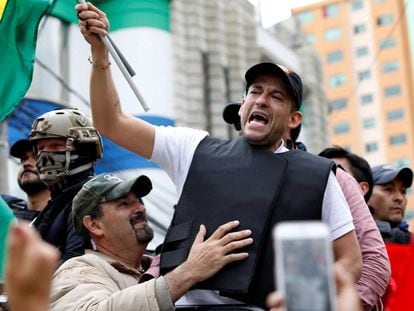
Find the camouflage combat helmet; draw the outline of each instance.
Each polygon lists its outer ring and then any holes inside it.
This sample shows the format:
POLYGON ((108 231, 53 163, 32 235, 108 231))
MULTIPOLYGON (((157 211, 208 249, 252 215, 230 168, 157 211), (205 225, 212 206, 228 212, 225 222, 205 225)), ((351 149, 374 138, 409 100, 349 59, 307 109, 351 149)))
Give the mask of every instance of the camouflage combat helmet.
POLYGON ((32 126, 29 140, 34 142, 45 139, 65 139, 67 149, 63 152, 38 152, 36 156, 38 169, 42 180, 50 184, 57 181, 65 176, 72 175, 92 167, 94 162, 102 157, 103 151, 103 146, 101 137, 97 130, 93 127, 91 119, 79 110, 73 109, 56 109, 43 114, 36 119, 32 126))

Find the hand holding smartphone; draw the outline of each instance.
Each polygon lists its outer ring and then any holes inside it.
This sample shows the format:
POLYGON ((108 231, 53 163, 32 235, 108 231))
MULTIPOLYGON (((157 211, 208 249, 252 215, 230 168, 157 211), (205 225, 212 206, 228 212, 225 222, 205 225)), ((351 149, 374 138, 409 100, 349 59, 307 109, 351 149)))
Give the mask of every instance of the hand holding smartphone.
POLYGON ((287 311, 335 311, 335 285, 333 273, 333 254, 332 245, 329 228, 321 222, 307 221, 302 222, 286 222, 280 223, 273 229, 274 248, 276 264, 275 274, 276 286, 277 290, 281 292, 285 299, 287 311))

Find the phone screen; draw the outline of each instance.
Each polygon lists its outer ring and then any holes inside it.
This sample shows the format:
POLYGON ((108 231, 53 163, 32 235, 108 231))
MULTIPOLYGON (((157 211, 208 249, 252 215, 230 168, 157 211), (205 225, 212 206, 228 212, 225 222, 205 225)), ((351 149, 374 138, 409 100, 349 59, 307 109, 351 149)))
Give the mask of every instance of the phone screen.
POLYGON ((284 252, 281 260, 283 276, 278 276, 278 278, 282 277, 283 290, 285 297, 287 310, 292 311, 331 311, 332 307, 330 282, 331 278, 330 271, 332 264, 327 256, 328 246, 327 240, 322 238, 313 238, 311 239, 285 239, 281 240, 282 249, 277 250, 284 252))
POLYGON ((298 222, 281 222, 275 227, 273 232, 276 264, 275 275, 277 282, 276 287, 285 297, 286 310, 290 311, 335 311, 335 286, 333 276, 333 251, 329 227, 321 222, 313 221, 300 221, 298 222))

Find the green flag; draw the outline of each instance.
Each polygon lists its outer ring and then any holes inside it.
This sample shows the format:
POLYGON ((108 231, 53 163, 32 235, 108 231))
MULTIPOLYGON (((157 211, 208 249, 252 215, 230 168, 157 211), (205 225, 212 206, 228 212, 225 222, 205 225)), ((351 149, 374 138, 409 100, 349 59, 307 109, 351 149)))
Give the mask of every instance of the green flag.
POLYGON ((49 7, 53 0, 0 0, 0 52, 1 58, 0 67, 2 76, 0 86, 0 122, 15 109, 14 108, 24 96, 30 85, 33 72, 37 34, 37 30, 40 19, 49 7))
POLYGON ((14 218, 13 214, 11 210, 4 200, 3 200, 1 196, 0 197, 0 283, 4 282, 3 281, 4 275, 4 269, 5 259, 7 240, 8 229, 10 224, 14 218))
MULTIPOLYGON (((106 13, 111 25, 111 31, 132 27, 152 27, 167 31, 170 31, 170 11, 169 4, 170 0, 88 0, 93 4, 106 13)), ((77 24, 78 20, 74 8, 77 2, 76 0, 55 0, 50 14, 67 22, 77 24)))

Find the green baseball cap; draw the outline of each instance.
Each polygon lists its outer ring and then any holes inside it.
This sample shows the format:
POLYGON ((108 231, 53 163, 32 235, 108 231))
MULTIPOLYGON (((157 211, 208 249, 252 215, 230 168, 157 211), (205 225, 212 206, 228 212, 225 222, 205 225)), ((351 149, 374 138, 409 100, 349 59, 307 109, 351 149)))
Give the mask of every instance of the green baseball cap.
POLYGON ((101 203, 121 198, 131 191, 136 194, 137 197, 141 198, 148 194, 152 189, 152 184, 150 179, 144 175, 125 181, 113 174, 105 173, 98 175, 83 185, 81 189, 73 199, 72 208, 72 215, 75 229, 78 234, 82 232, 84 216, 88 215, 93 209, 101 203))

